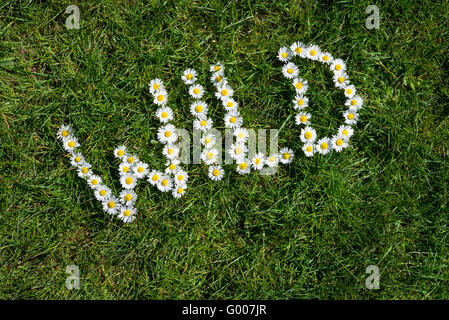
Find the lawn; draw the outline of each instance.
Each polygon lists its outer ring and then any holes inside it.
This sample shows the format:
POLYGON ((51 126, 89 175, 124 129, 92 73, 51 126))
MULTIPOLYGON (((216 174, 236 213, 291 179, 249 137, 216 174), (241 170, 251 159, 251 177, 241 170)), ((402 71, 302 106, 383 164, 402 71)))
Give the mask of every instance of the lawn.
MULTIPOLYGON (((448 1, 332 1, 319 3, 315 1, 14 1, 4 0, 0 5, 0 299, 449 299, 449 273, 448 154, 449 128, 448 1), (84 180, 79 179, 55 134, 62 123, 71 124, 81 142, 84 155, 114 190, 119 191, 117 161, 112 154, 115 147, 123 143, 153 168, 163 169, 162 147, 155 139, 159 124, 147 85, 155 77, 163 79, 168 89, 177 127, 192 130, 191 101, 180 77, 184 69, 193 67, 206 87, 211 117, 222 131, 223 111, 213 96, 213 87, 209 80, 209 64, 222 61, 241 108, 246 127, 257 129, 281 128, 279 143, 295 150, 295 162, 281 167, 275 176, 238 175, 230 164, 222 182, 210 181, 205 164, 188 164, 189 190, 179 201, 142 181, 137 187, 138 220, 127 225, 105 213, 84 180), (306 158, 302 152, 298 126, 294 124, 290 83, 283 78, 277 49, 296 41, 315 44, 347 62, 349 76, 366 102, 349 148, 343 152, 306 158), (80 29, 67 30, 65 8, 74 3, 80 8, 80 29), (81 289, 66 289, 66 267, 72 265, 80 267, 81 289), (380 29, 366 29, 366 7, 377 3, 380 14, 380 29), (367 267, 374 264, 380 271, 380 289, 366 289, 367 267)), ((306 62, 300 65, 301 76, 309 80, 313 120, 319 135, 332 134, 341 123, 344 98, 333 86, 330 73, 322 64, 306 62)))

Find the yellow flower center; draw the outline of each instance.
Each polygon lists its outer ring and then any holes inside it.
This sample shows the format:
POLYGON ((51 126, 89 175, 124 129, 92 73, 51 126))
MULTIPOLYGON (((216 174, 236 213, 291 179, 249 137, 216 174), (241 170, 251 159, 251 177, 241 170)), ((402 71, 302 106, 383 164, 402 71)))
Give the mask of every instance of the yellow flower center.
POLYGON ((84 167, 81 169, 82 173, 87 174, 89 169, 86 167, 84 167))
POLYGON ((111 201, 110 200, 107 204, 110 209, 111 207, 111 209, 115 207, 115 202, 111 201))
POLYGON ((161 117, 163 118, 167 118, 168 114, 168 113, 164 111, 164 112, 161 113, 161 117))
POLYGON ((346 129, 342 131, 342 134, 346 136, 348 135, 348 131, 346 129))
POLYGON ((287 58, 288 54, 285 52, 283 52, 282 55, 283 58, 287 58))
POLYGON ((129 157, 127 161, 129 162, 127 163, 133 163, 134 162, 134 158, 133 157, 129 157))
POLYGON ((162 95, 158 95, 157 98, 158 101, 162 102, 164 100, 164 96, 162 95))
POLYGON ((337 64, 335 67, 335 70, 339 71, 340 69, 341 71, 341 65, 337 64))
POLYGON ((284 153, 283 156, 283 158, 287 160, 288 159, 290 158, 290 154, 288 153, 284 153))
POLYGON ((140 173, 142 173, 144 170, 144 168, 142 167, 138 167, 137 171, 140 173))
POLYGON ((132 213, 128 210, 125 210, 123 213, 123 215, 127 217, 128 216, 132 213))
POLYGON ((195 108, 195 111, 199 113, 203 111, 203 107, 201 105, 197 105, 195 108))
POLYGON ((329 59, 330 58, 326 55, 325 54, 322 58, 324 61, 328 61, 329 59))
POLYGON ((125 150, 118 150, 117 155, 121 157, 122 156, 123 156, 125 152, 123 151, 125 150))
POLYGON ((239 166, 241 170, 245 170, 247 168, 247 164, 246 163, 243 163, 239 164, 239 166))
POLYGON ((220 70, 222 68, 218 65, 217 64, 214 68, 214 70, 215 72, 220 70))
POLYGON ((125 180, 125 183, 129 185, 133 183, 133 179, 131 177, 127 177, 125 180))
POLYGON ((167 186, 168 184, 168 180, 165 179, 161 181, 161 183, 163 186, 167 186))
POLYGON ((312 133, 308 131, 306 133, 305 131, 304 137, 307 139, 311 139, 312 137, 312 133))
POLYGON ((317 52, 315 51, 317 50, 311 50, 310 53, 311 56, 315 56, 317 52))
POLYGON ((130 194, 126 194, 124 198, 126 201, 131 201, 132 199, 132 195, 130 194))
POLYGON ((106 191, 103 189, 99 191, 99 193, 101 196, 105 196, 106 195, 106 191))
POLYGON ((236 148, 235 150, 235 154, 241 154, 242 151, 241 148, 236 148))
POLYGON ((346 92, 348 95, 352 93, 352 91, 349 87, 346 91, 346 92))
POLYGON ((312 152, 313 149, 312 146, 307 146, 306 149, 307 152, 312 152))
POLYGON ((178 194, 182 194, 184 190, 183 188, 178 188, 177 191, 178 194))
POLYGON ((75 142, 73 141, 69 141, 67 145, 69 146, 67 147, 73 148, 75 146, 75 142))
POLYGON ((304 123, 307 121, 307 117, 305 115, 301 115, 303 116, 300 116, 300 120, 303 124, 304 123))
POLYGON ((129 171, 129 167, 126 167, 126 166, 122 168, 122 170, 125 174, 126 173, 129 171))
POLYGON ((304 85, 300 82, 299 81, 296 85, 296 87, 299 91, 303 86, 304 85))
POLYGON ((235 117, 231 117, 230 120, 231 123, 235 123, 236 122, 236 118, 235 117))
POLYGON ((245 135, 244 134, 243 132, 240 132, 238 135, 239 138, 242 139, 243 139, 245 135))
POLYGON ((211 152, 210 152, 207 154, 207 158, 210 159, 214 158, 213 157, 213 153, 211 152))
POLYGON ((69 132, 67 130, 63 130, 61 134, 63 137, 67 137, 69 134, 69 132))
POLYGON ((216 176, 217 176, 221 173, 220 172, 218 169, 214 169, 213 171, 213 175, 216 176))
POLYGON ((205 143, 208 144, 211 142, 211 138, 210 137, 206 137, 205 139, 205 143))
POLYGON ((81 160, 82 159, 78 156, 76 156, 74 160, 75 160, 75 162, 79 163, 81 160))
POLYGON ((351 120, 354 118, 354 114, 353 113, 349 113, 347 117, 350 121, 351 120))
POLYGON ((233 102, 232 101, 228 101, 227 103, 227 107, 232 108, 233 106, 233 102))
POLYGON ((193 91, 194 94, 199 94, 200 90, 197 88, 196 87, 193 91))
POLYGON ((256 158, 255 162, 256 164, 260 164, 261 161, 260 158, 256 158))
POLYGON ((339 83, 343 83, 344 82, 344 78, 342 77, 338 77, 338 81, 339 83))
POLYGON ((343 140, 342 139, 338 139, 337 138, 336 143, 337 146, 341 146, 343 144, 343 140))
POLYGON ((200 125, 204 127, 205 126, 207 125, 207 121, 206 120, 202 120, 200 123, 200 125))
POLYGON ((182 181, 184 179, 183 175, 179 175, 178 177, 178 181, 182 181))
POLYGON ((159 179, 159 175, 158 174, 154 174, 152 178, 153 181, 158 181, 159 179))
POLYGON ((167 138, 171 136, 171 132, 169 131, 165 131, 164 135, 166 136, 164 137, 168 137, 167 138))
POLYGON ((324 143, 321 143, 320 147, 323 151, 324 150, 328 149, 328 144, 326 142, 322 142, 324 143))
POLYGON ((227 96, 228 95, 228 91, 225 89, 224 88, 221 92, 222 97, 223 96, 227 96))
POLYGON ((168 152, 168 154, 172 155, 174 153, 174 149, 173 148, 169 148, 167 152, 168 152))
POLYGON ((297 102, 297 103, 299 106, 303 105, 304 101, 301 99, 300 98, 297 102))
POLYGON ((156 91, 159 87, 159 84, 155 83, 153 86, 153 87, 156 91))
POLYGON ((290 68, 286 71, 290 74, 294 73, 293 72, 293 69, 291 68, 290 68))
POLYGON ((273 156, 271 156, 269 159, 270 162, 273 162, 277 159, 273 156))
POLYGON ((92 179, 91 182, 92 185, 97 185, 98 184, 98 180, 96 179, 92 179))
POLYGON ((191 80, 193 77, 193 75, 189 73, 189 74, 186 75, 186 79, 189 80, 191 80))
POLYGON ((295 49, 296 53, 300 54, 302 52, 302 48, 300 47, 299 47, 295 49))
POLYGON ((219 74, 216 78, 216 82, 221 82, 222 80, 222 78, 219 74))
POLYGON ((174 164, 170 164, 169 167, 169 169, 173 171, 176 167, 176 165, 174 164))
POLYGON ((357 106, 357 102, 354 98, 354 100, 351 100, 351 105, 355 106, 356 104, 357 106))

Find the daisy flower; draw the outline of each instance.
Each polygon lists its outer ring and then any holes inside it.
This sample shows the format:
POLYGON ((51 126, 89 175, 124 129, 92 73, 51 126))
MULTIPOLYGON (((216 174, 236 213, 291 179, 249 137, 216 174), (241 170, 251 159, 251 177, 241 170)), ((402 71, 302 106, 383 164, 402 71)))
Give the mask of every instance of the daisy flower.
POLYGON ((203 161, 208 165, 215 163, 217 160, 218 153, 217 149, 213 148, 209 148, 211 149, 204 149, 200 156, 202 161, 203 161))
POLYGON ((346 86, 344 93, 347 98, 352 98, 354 97, 356 93, 356 89, 354 85, 348 85, 350 86, 346 86))
POLYGON ((58 139, 62 140, 66 139, 73 134, 73 131, 71 127, 64 125, 62 125, 58 130, 57 135, 58 139))
POLYGON ((127 150, 125 146, 120 146, 116 148, 115 147, 114 154, 114 155, 116 158, 123 159, 126 155, 127 150))
POLYGON ((159 141, 164 144, 167 143, 174 143, 177 139, 178 137, 175 126, 171 124, 166 124, 168 125, 163 126, 158 129, 157 136, 159 141))
POLYGON ((165 124, 166 123, 172 120, 173 120, 173 112, 171 108, 169 107, 160 107, 162 108, 158 108, 156 112, 156 116, 159 120, 160 122, 165 124))
POLYGON ((224 66, 219 62, 215 64, 210 66, 210 72, 216 73, 223 74, 224 68, 224 66))
POLYGON ((301 78, 295 78, 293 81, 293 85, 295 88, 297 94, 304 94, 308 89, 308 81, 301 78))
POLYGON ((166 175, 164 175, 160 177, 160 179, 157 184, 157 188, 162 192, 166 192, 170 190, 172 187, 173 183, 170 177, 166 175))
POLYGON ((223 82, 225 80, 222 72, 215 72, 217 73, 213 73, 210 79, 214 86, 220 86, 223 82))
POLYGON ((85 160, 81 153, 72 153, 71 156, 71 165, 75 167, 77 167, 82 164, 85 160))
POLYGON ((238 104, 234 99, 230 98, 224 98, 223 100, 222 98, 222 103, 226 111, 229 112, 237 111, 238 107, 238 104))
POLYGON ((339 58, 335 59, 334 59, 330 66, 330 70, 335 73, 344 72, 346 71, 346 66, 345 62, 341 59, 337 59, 339 58))
POLYGON ((173 174, 179 170, 179 166, 178 166, 180 162, 178 159, 172 159, 168 161, 167 161, 165 165, 167 166, 165 172, 165 173, 169 174, 173 174))
POLYGON ((208 104, 204 102, 199 100, 193 102, 190 107, 190 111, 193 116, 197 117, 206 115, 208 111, 208 104))
POLYGON ((294 63, 290 62, 286 64, 285 64, 282 69, 282 72, 285 78, 290 79, 291 79, 295 78, 298 74, 298 69, 296 65, 294 63))
POLYGON ((308 125, 310 124, 311 114, 304 112, 300 112, 295 116, 295 120, 297 125, 308 125))
POLYGON ((315 148, 317 152, 324 155, 325 154, 329 153, 331 150, 330 140, 326 137, 318 140, 315 148))
POLYGON ((215 144, 216 140, 215 136, 211 134, 206 134, 202 136, 201 141, 202 145, 203 145, 207 148, 209 148, 213 146, 215 144))
POLYGON ((189 93, 192 97, 196 99, 199 99, 203 96, 204 92, 204 88, 199 84, 193 84, 193 85, 189 87, 189 93))
POLYGON ((167 144, 163 149, 162 154, 168 159, 174 159, 178 157, 179 156, 180 148, 173 144, 167 144))
POLYGON ((90 173, 91 175, 91 165, 89 163, 85 162, 82 163, 82 164, 78 166, 78 176, 81 178, 86 178, 90 173))
POLYGON ((295 110, 301 110, 307 107, 309 102, 309 98, 301 94, 298 95, 296 95, 293 101, 293 106, 295 110))
POLYGON ((216 181, 222 180, 224 176, 224 169, 219 165, 215 165, 217 166, 210 166, 208 171, 208 175, 211 180, 216 181))
POLYGON ((309 126, 307 126, 301 130, 301 134, 300 138, 303 143, 311 143, 315 141, 316 139, 316 131, 311 127, 309 126))
POLYGON ((122 204, 126 205, 127 206, 132 205, 136 202, 137 198, 137 194, 134 191, 130 190, 125 190, 121 191, 119 198, 122 204))
POLYGON ((308 47, 306 53, 306 57, 312 60, 319 60, 320 54, 321 56, 321 51, 319 47, 315 45, 312 45, 308 47))
POLYGON ((238 111, 233 111, 235 112, 229 112, 226 114, 224 119, 225 125, 226 128, 230 128, 232 129, 239 128, 242 126, 243 122, 243 120, 238 111))
POLYGON ((278 164, 279 160, 279 156, 277 154, 273 154, 271 155, 265 159, 265 163, 270 167, 276 167, 278 164))
POLYGON ((353 110, 350 109, 344 112, 343 111, 343 115, 345 119, 345 123, 351 125, 356 124, 358 120, 358 113, 354 110, 353 110))
POLYGON ((359 110, 363 105, 363 98, 358 95, 356 95, 352 98, 347 100, 345 104, 347 106, 352 109, 359 110))
POLYGON ((140 179, 145 177, 148 173, 148 164, 139 161, 135 163, 135 164, 133 167, 133 172, 136 177, 140 179))
POLYGON ((160 180, 163 175, 160 171, 154 170, 153 170, 148 174, 148 178, 147 180, 151 185, 155 185, 159 183, 160 180))
POLYGON ((306 49, 305 51, 306 46, 301 42, 295 42, 290 46, 290 50, 291 52, 294 56, 298 55, 302 57, 306 57, 305 56, 306 49))
POLYGON ((80 145, 78 141, 75 137, 69 135, 68 137, 63 140, 63 145, 64 149, 68 152, 72 152, 74 149, 79 147, 80 145))
POLYGON ((333 79, 335 86, 340 89, 344 89, 348 84, 349 86, 349 82, 347 74, 345 72, 342 72, 334 74, 333 79))
POLYGON ((345 125, 341 125, 338 130, 338 135, 346 137, 346 139, 348 139, 353 135, 354 131, 351 127, 352 126, 345 125))
POLYGON ((111 190, 107 187, 104 185, 99 185, 94 192, 95 198, 99 201, 104 201, 110 197, 111 195, 111 190))
POLYGON ((186 171, 180 170, 176 172, 174 176, 174 183, 177 185, 184 184, 186 183, 188 179, 188 175, 186 171))
POLYGON ((125 207, 121 207, 119 212, 118 214, 118 218, 120 218, 124 223, 128 223, 132 222, 136 219, 135 214, 136 216, 136 209, 131 206, 127 206, 125 207))
POLYGON ((193 84, 197 79, 197 73, 195 70, 191 69, 186 69, 183 73, 182 77, 181 77, 185 84, 188 85, 193 84))
POLYGON ((133 166, 131 165, 126 161, 123 161, 119 166, 119 171, 120 175, 127 174, 131 171, 133 166))
POLYGON ((238 142, 231 145, 228 151, 228 153, 234 160, 238 160, 243 158, 245 155, 247 151, 247 148, 244 143, 240 143, 238 142))
POLYGON ((102 180, 99 176, 91 174, 88 174, 87 178, 87 182, 89 186, 91 189, 95 189, 99 187, 101 184, 102 180))
POLYGON ((209 131, 212 127, 213 122, 212 119, 206 117, 208 116, 199 116, 197 120, 196 118, 193 123, 193 125, 196 130, 200 130, 203 132, 209 131))
POLYGON ((185 193, 185 189, 186 191, 187 185, 185 184, 181 184, 172 189, 172 194, 174 198, 181 198, 185 193))
POLYGON ((288 164, 292 162, 294 157, 294 154, 292 150, 288 148, 282 148, 280 151, 279 157, 279 161, 284 164, 288 164))
POLYGON ((103 210, 107 213, 111 215, 115 215, 120 209, 120 204, 118 200, 113 196, 110 196, 110 197, 106 199, 102 202, 103 206, 103 210))
POLYGON ((331 141, 331 145, 332 149, 338 152, 342 151, 343 149, 348 147, 348 144, 346 136, 336 135, 332 137, 331 141))
POLYGON ((236 141, 241 143, 245 143, 248 140, 249 134, 248 130, 244 128, 238 128, 234 130, 233 134, 236 138, 236 141))
POLYGON ((262 153, 258 153, 252 158, 251 163, 251 164, 254 170, 261 170, 263 167, 265 163, 264 155, 262 153))
POLYGON ((323 63, 330 64, 332 64, 333 60, 333 57, 330 53, 326 52, 321 52, 320 56, 319 57, 319 61, 323 63))
POLYGON ((229 85, 225 84, 220 85, 222 86, 217 87, 217 91, 215 94, 216 97, 223 100, 224 99, 232 97, 234 92, 232 88, 229 85))
POLYGON ((120 182, 123 188, 126 189, 133 189, 135 188, 137 183, 137 179, 135 175, 131 174, 125 174, 120 177, 120 182))
POLYGON ((291 60, 291 54, 288 48, 286 47, 281 47, 278 52, 278 59, 282 62, 289 62, 287 61, 291 60))
POLYGON ((307 143, 303 145, 302 149, 304 153, 307 157, 310 157, 314 155, 315 151, 315 146, 311 143, 307 143))
POLYGON ((250 171, 250 164, 248 159, 243 158, 239 160, 238 159, 237 164, 236 171, 240 174, 248 174, 250 171))
POLYGON ((164 89, 158 89, 154 94, 154 98, 153 103, 157 105, 164 105, 167 103, 168 97, 167 91, 164 89))
POLYGON ((157 78, 152 80, 151 81, 149 85, 149 89, 151 94, 155 94, 157 90, 164 89, 163 81, 157 78))

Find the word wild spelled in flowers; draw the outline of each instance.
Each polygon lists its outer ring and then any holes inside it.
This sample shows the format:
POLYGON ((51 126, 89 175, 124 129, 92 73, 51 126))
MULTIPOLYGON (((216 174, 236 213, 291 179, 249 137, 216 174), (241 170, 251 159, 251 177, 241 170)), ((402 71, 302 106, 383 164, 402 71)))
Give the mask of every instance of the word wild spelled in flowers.
MULTIPOLYGON (((301 131, 302 150, 308 158, 316 153, 326 155, 332 150, 339 152, 348 146, 349 139, 353 133, 353 127, 358 121, 358 110, 363 106, 363 99, 357 94, 354 86, 349 83, 344 60, 333 58, 330 53, 323 51, 316 45, 307 46, 299 42, 295 42, 288 48, 283 46, 278 53, 279 60, 285 63, 282 69, 283 76, 292 81, 296 94, 293 103, 293 108, 298 111, 295 118, 296 124, 304 126, 301 131), (349 108, 343 113, 345 125, 340 126, 336 135, 317 139, 317 134, 311 125, 311 115, 306 111, 309 103, 306 93, 308 89, 308 82, 298 76, 298 68, 291 60, 296 56, 322 62, 328 65, 333 73, 333 79, 336 87, 343 90, 347 100, 345 104, 349 108)), ((166 160, 164 171, 150 170, 148 165, 129 152, 125 146, 119 146, 114 151, 114 156, 120 160, 119 171, 122 190, 118 196, 114 195, 111 189, 105 185, 101 177, 93 172, 92 166, 79 151, 80 143, 69 126, 62 125, 57 134, 65 150, 70 153, 71 164, 77 169, 78 176, 86 180, 89 186, 93 191, 96 199, 102 203, 103 210, 127 223, 135 220, 137 211, 134 205, 138 197, 134 190, 139 179, 145 179, 162 192, 171 192, 174 198, 181 198, 187 190, 188 173, 181 167, 181 149, 178 144, 180 136, 172 122, 174 118, 174 112, 168 105, 168 93, 162 80, 156 78, 150 81, 149 90, 153 97, 153 103, 158 106, 155 115, 161 124, 157 132, 157 138, 163 146, 162 152, 166 160)), ((243 118, 239 111, 239 104, 233 97, 234 91, 224 75, 224 67, 220 62, 210 66, 210 79, 216 90, 215 95, 225 110, 224 123, 226 128, 232 130, 234 141, 225 152, 236 162, 236 171, 240 174, 248 174, 251 170, 260 171, 265 167, 274 168, 280 164, 288 164, 293 161, 294 153, 290 148, 282 148, 279 153, 271 151, 268 155, 259 152, 249 158, 247 144, 250 132, 243 127, 243 118)), ((197 72, 191 68, 183 71, 182 80, 188 87, 188 91, 193 100, 190 105, 190 113, 194 116, 193 127, 201 132, 201 144, 203 148, 200 158, 208 167, 208 175, 211 180, 218 181, 223 179, 225 172, 219 161, 219 153, 217 144, 221 142, 213 132, 213 121, 208 115, 208 104, 202 100, 205 90, 203 86, 197 82, 197 72)))

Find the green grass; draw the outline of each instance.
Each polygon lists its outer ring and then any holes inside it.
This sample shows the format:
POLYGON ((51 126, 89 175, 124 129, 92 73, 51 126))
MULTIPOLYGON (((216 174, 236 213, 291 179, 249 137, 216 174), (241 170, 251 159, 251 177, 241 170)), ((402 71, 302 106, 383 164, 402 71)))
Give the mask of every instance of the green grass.
MULTIPOLYGON (((333 1, 326 5, 310 1, 151 1, 61 1, 4 1, 0 6, 0 212, 0 299, 257 299, 320 298, 343 299, 448 299, 449 274, 448 153, 449 129, 448 2, 398 1, 379 3, 381 18, 379 31, 365 29, 366 9, 373 1, 333 1), (62 122, 74 126, 84 154, 106 181, 118 191, 117 162, 111 154, 116 145, 125 144, 153 167, 162 167, 161 146, 153 140, 158 126, 147 85, 153 77, 162 77, 169 89, 178 127, 193 128, 187 107, 189 99, 179 74, 187 67, 194 67, 207 87, 214 121, 221 124, 222 114, 213 97, 207 66, 218 60, 225 63, 229 80, 242 107, 245 125, 252 128, 280 128, 292 113, 290 84, 282 78, 276 50, 297 40, 316 44, 347 61, 351 79, 366 101, 350 147, 343 153, 307 158, 301 153, 297 127, 290 118, 280 133, 280 144, 292 147, 298 156, 292 166, 283 166, 275 176, 238 176, 230 167, 224 181, 215 184, 207 178, 205 165, 187 165, 190 176, 188 195, 178 201, 141 181, 137 189, 139 214, 136 223, 125 225, 104 213, 85 182, 78 178, 55 135, 62 122), (81 11, 81 30, 66 30, 64 10, 69 4, 77 4, 81 11), (67 290, 65 284, 67 265, 79 265, 83 287, 79 290, 67 290), (380 291, 365 289, 366 266, 377 265, 381 271, 380 291)), ((306 62, 300 72, 310 83, 313 119, 320 135, 330 134, 341 124, 342 94, 333 89, 329 73, 323 66, 306 62)))

